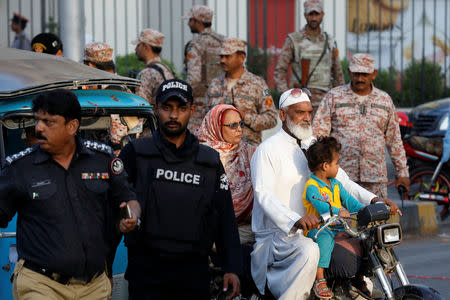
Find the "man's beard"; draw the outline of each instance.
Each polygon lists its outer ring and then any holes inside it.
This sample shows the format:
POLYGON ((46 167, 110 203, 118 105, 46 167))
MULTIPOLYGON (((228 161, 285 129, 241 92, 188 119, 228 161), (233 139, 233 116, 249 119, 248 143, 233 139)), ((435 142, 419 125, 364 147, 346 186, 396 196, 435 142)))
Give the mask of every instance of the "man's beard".
POLYGON ((185 131, 187 127, 187 123, 184 127, 181 123, 178 122, 170 121, 163 124, 160 123, 162 122, 157 122, 159 123, 159 127, 164 134, 165 135, 168 137, 176 137, 182 135, 185 131), (170 129, 164 125, 169 124, 170 123, 177 123, 180 127, 177 129, 170 129))
POLYGON ((313 132, 312 133, 312 128, 310 122, 304 122, 297 124, 295 124, 288 116, 286 119, 286 125, 289 130, 297 139, 301 140, 305 140, 312 136, 313 132), (306 125, 307 123, 308 127, 309 128, 303 128, 302 124, 306 125))

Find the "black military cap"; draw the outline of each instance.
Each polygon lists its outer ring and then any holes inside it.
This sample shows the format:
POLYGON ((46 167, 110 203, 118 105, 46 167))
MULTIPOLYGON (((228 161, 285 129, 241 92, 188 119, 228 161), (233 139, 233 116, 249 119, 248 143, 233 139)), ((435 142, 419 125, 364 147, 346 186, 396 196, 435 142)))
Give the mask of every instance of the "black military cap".
POLYGON ((55 35, 51 33, 40 33, 33 38, 31 43, 32 47, 32 50, 35 52, 45 53, 55 55, 58 51, 59 50, 63 51, 63 46, 61 40, 55 35))
POLYGON ((192 87, 186 82, 182 80, 178 79, 171 79, 165 81, 159 86, 156 97, 156 102, 163 103, 172 97, 176 97, 184 103, 193 102, 193 96, 192 87))

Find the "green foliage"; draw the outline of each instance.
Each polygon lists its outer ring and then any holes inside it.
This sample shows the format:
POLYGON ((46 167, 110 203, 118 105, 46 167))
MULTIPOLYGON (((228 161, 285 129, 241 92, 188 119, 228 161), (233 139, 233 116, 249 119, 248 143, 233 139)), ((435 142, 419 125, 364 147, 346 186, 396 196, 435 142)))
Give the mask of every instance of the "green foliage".
POLYGON ((49 16, 48 18, 48 22, 45 25, 47 32, 53 33, 54 34, 58 36, 60 36, 59 31, 59 26, 57 22, 55 22, 55 20, 53 16, 49 16))
MULTIPOLYGON (((137 57, 134 53, 122 56, 116 56, 116 70, 119 75, 124 76, 135 78, 140 71, 145 68, 145 64, 137 59, 137 57)), ((162 58, 162 62, 171 68, 174 72, 177 77, 180 78, 179 74, 175 68, 174 64, 162 58)))
POLYGON ((373 82, 374 86, 384 91, 390 95, 393 101, 396 106, 403 106, 401 103, 401 93, 397 86, 397 81, 400 80, 399 73, 392 66, 388 69, 383 69, 379 70, 376 78, 373 82))
POLYGON ((441 68, 439 65, 426 61, 422 65, 422 62, 413 60, 404 71, 403 84, 403 89, 404 95, 403 104, 411 106, 415 106, 419 104, 442 98, 449 91, 444 91, 444 77, 441 72, 441 68), (422 76, 422 67, 423 69, 423 79, 422 76))
POLYGON ((344 77, 344 81, 345 83, 349 83, 350 82, 350 78, 348 72, 349 62, 347 58, 343 58, 345 59, 341 60, 341 65, 344 77))
POLYGON ((137 56, 134 54, 130 54, 122 56, 117 56, 116 59, 116 71, 119 75, 124 76, 136 78, 136 76, 145 66, 145 64, 137 59, 137 56))
POLYGON ((248 48, 247 58, 246 65, 247 70, 252 73, 260 76, 266 79, 267 75, 267 70, 272 60, 272 56, 258 47, 254 47, 249 45, 248 48))

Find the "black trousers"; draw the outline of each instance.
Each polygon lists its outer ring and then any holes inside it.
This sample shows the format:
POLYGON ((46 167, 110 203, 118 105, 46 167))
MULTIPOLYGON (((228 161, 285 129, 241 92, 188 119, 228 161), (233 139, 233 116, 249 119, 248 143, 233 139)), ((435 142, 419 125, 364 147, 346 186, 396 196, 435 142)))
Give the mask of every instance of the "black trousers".
POLYGON ((362 246, 360 242, 357 238, 352 238, 345 236, 335 238, 335 245, 331 257, 329 268, 325 269, 325 277, 328 278, 342 279, 351 278, 359 274, 363 264, 362 258, 363 252, 362 246))
POLYGON ((158 257, 129 254, 129 260, 126 275, 129 285, 129 300, 135 300, 194 299, 209 300, 209 295, 210 277, 207 257, 188 257, 182 258, 158 257))

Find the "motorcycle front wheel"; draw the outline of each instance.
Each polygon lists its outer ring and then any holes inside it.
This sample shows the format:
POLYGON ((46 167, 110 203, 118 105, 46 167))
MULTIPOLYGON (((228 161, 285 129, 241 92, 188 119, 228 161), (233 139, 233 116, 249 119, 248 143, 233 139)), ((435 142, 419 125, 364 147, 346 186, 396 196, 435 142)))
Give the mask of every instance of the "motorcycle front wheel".
POLYGON ((450 177, 446 170, 441 170, 434 183, 430 183, 432 177, 434 173, 435 169, 433 166, 425 166, 412 170, 410 174, 410 192, 405 196, 407 200, 420 200, 420 195, 425 193, 434 196, 439 196, 443 198, 442 200, 429 200, 435 202, 440 205, 443 205, 440 215, 441 219, 445 219, 449 214, 449 201, 450 181, 450 177))

